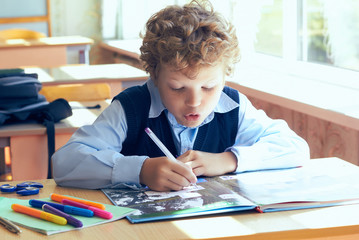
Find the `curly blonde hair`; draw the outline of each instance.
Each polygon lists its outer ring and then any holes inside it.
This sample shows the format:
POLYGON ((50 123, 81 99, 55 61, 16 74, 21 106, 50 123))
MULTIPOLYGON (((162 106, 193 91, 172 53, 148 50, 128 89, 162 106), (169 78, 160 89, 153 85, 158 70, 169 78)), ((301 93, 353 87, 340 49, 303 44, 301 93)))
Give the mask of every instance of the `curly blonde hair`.
POLYGON ((211 65, 213 66, 219 63, 224 63, 225 68, 225 72, 228 76, 232 73, 234 64, 238 62, 240 58, 238 42, 234 27, 218 13, 214 11, 212 5, 207 1, 194 1, 181 7, 176 5, 166 7, 155 14, 149 19, 147 23, 142 45, 140 49, 141 53, 140 57, 143 62, 145 70, 150 74, 152 78, 156 78, 161 64, 165 64, 179 71, 185 70, 190 70, 191 74, 196 74, 201 67, 211 65))

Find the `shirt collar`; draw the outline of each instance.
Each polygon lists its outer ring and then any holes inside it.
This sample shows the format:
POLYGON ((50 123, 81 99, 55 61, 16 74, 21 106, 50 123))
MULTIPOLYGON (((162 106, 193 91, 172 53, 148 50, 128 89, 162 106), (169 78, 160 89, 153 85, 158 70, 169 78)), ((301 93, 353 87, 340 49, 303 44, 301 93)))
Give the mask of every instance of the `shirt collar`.
MULTIPOLYGON (((151 78, 149 78, 147 82, 147 86, 151 97, 151 104, 149 114, 149 118, 154 118, 159 116, 162 112, 163 111, 167 111, 165 112, 171 124, 174 125, 178 124, 174 116, 170 113, 168 111, 163 104, 161 99, 160 96, 158 89, 151 78)), ((214 113, 225 113, 230 111, 239 106, 239 104, 232 99, 226 94, 222 92, 218 103, 214 110, 204 121, 200 126, 201 126, 209 122, 213 119, 214 115, 214 113)))
POLYGON ((162 111, 166 110, 166 109, 162 102, 158 89, 151 78, 149 78, 147 82, 147 86, 150 94, 151 100, 151 104, 149 114, 149 118, 154 118, 158 117, 161 113, 162 111))

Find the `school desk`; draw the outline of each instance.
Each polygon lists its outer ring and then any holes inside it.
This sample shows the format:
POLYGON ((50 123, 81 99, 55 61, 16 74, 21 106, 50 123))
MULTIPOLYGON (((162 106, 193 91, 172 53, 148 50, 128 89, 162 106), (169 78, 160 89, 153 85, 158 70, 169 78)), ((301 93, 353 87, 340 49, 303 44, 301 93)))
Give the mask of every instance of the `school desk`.
MULTIPOLYGON (((120 220, 79 230, 56 234, 49 237, 20 226, 22 232, 19 236, 12 233, 3 228, 0 228, 1 237, 6 240, 15 239, 88 239, 154 239, 158 240, 179 239, 213 239, 272 240, 296 240, 300 239, 323 240, 340 240, 359 239, 359 218, 356 216, 359 211, 359 205, 349 205, 333 207, 266 213, 258 213, 253 211, 197 217, 146 223, 132 224, 124 218, 120 220)), ((0 195, 12 198, 30 199, 37 198, 45 198, 49 197, 51 193, 55 193, 74 196, 94 201, 110 204, 112 204, 100 190, 85 190, 83 189, 58 187, 52 179, 40 180, 45 186, 40 191, 39 195, 19 197, 14 194, 0 195)), ((19 180, 11 183, 13 184, 19 183, 19 180)))
POLYGON ((59 67, 47 68, 26 68, 24 69, 26 73, 37 73, 40 82, 45 86, 65 84, 75 84, 98 83, 108 83, 111 88, 111 97, 116 96, 121 90, 130 86, 141 84, 145 82, 148 78, 148 74, 144 71, 126 64, 102 64, 100 65, 67 65, 59 67))
MULTIPOLYGON (((11 156, 11 171, 13 180, 27 180, 43 179, 47 178, 48 159, 47 150, 47 140, 46 129, 43 125, 34 123, 19 123, 21 124, 5 125, 0 127, 0 143, 4 144, 0 147, 10 146, 11 156)), ((92 123, 105 108, 110 104, 110 99, 109 101, 93 102, 86 102, 82 103, 78 102, 70 102, 70 106, 75 107, 73 110, 73 115, 55 124, 55 149, 57 149, 66 143, 74 132, 81 126, 92 123), (95 106, 96 104, 100 104, 102 108, 96 109, 87 109, 83 106, 95 106)))
POLYGON ((133 39, 129 40, 105 40, 99 43, 100 46, 104 51, 109 53, 113 56, 112 60, 115 62, 123 62, 131 65, 136 67, 140 69, 143 69, 143 64, 141 63, 140 56, 140 47, 142 43, 142 39, 133 39))
POLYGON ((105 49, 113 52, 116 54, 120 55, 124 55, 134 59, 138 59, 139 61, 140 52, 140 48, 142 43, 142 39, 132 39, 130 40, 104 40, 104 41, 100 43, 100 46, 105 49))
POLYGON ((90 45, 93 44, 93 40, 85 37, 77 36, 64 36, 60 37, 50 37, 35 39, 12 39, 0 41, 0 68, 12 68, 24 66, 38 66, 42 67, 57 66, 67 64, 67 53, 70 51, 78 52, 79 59, 79 63, 89 63, 89 55, 90 45))

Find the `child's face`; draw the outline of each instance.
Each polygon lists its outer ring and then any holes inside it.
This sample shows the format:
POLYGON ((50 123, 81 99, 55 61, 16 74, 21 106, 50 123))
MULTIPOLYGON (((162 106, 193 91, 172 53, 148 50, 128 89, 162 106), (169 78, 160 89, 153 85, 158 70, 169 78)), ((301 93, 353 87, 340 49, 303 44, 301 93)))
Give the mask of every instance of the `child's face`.
POLYGON ((191 127, 198 127, 204 120, 214 109, 218 102, 224 86, 224 71, 222 65, 204 67, 200 69, 197 76, 193 78, 188 77, 180 71, 174 71, 169 67, 165 65, 162 65, 155 81, 156 85, 158 88, 162 101, 165 106, 175 117, 178 123, 184 126, 191 127))

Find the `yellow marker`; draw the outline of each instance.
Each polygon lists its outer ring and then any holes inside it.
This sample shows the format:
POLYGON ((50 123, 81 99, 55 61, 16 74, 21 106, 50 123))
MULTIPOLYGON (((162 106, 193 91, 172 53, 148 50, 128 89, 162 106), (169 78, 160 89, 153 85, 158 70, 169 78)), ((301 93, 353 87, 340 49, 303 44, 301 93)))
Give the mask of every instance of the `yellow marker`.
POLYGON ((23 213, 24 214, 34 217, 42 219, 61 225, 65 225, 67 224, 67 220, 65 218, 49 213, 36 209, 18 204, 12 204, 11 207, 15 212, 23 213))

